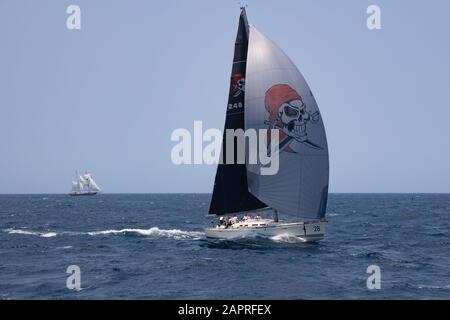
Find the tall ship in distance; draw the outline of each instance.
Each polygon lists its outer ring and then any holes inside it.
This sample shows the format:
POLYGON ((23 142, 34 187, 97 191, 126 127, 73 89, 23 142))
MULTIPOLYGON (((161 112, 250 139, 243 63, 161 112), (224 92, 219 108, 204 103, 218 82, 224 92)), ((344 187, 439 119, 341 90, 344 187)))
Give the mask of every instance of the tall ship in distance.
POLYGON ((76 181, 72 181, 72 188, 69 194, 69 195, 74 196, 84 196, 95 195, 101 191, 100 187, 97 184, 90 173, 86 172, 82 175, 79 175, 77 171, 76 174, 76 181))

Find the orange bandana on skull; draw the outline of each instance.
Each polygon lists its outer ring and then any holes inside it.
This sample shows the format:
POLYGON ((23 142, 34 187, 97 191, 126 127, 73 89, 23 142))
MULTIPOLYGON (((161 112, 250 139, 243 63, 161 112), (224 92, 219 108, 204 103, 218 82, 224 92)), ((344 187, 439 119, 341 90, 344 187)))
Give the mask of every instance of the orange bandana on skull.
POLYGON ((272 86, 269 90, 266 91, 265 100, 265 109, 270 113, 269 120, 271 123, 278 119, 278 112, 279 108, 283 103, 288 102, 294 100, 300 100, 302 99, 300 95, 293 88, 286 84, 280 84, 272 86))
MULTIPOLYGON (((276 123, 279 119, 279 109, 282 104, 294 100, 302 100, 301 96, 293 88, 286 84, 278 84, 273 86, 266 91, 265 98, 265 107, 269 114, 269 119, 268 119, 270 123, 276 123)), ((279 141, 282 141, 287 135, 279 129, 279 141)), ((283 150, 290 153, 296 153, 289 145, 283 150)), ((270 144, 271 138, 271 129, 269 129, 267 135, 267 143, 270 144)))

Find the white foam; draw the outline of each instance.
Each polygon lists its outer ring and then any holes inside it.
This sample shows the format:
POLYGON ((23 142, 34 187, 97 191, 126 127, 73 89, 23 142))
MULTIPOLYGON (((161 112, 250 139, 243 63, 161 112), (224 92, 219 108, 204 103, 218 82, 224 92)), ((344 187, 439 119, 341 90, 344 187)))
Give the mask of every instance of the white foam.
POLYGON ((4 231, 9 233, 10 234, 21 234, 32 235, 36 235, 36 233, 32 232, 19 229, 5 229, 4 231))
POLYGON ((30 235, 42 237, 47 238, 54 237, 58 235, 58 233, 54 232, 37 232, 19 229, 14 229, 10 228, 3 231, 10 233, 8 234, 15 234, 30 235))
POLYGON ((305 239, 293 235, 287 234, 281 234, 274 236, 270 237, 270 239, 276 242, 293 243, 302 243, 306 241, 305 239))
POLYGON ((116 230, 115 229, 95 231, 89 232, 69 232, 71 231, 56 233, 58 232, 39 232, 20 229, 14 229, 12 228, 3 230, 4 232, 8 232, 10 234, 14 234, 31 235, 46 238, 54 237, 60 235, 70 235, 74 236, 79 235, 86 235, 95 236, 113 234, 113 235, 130 233, 134 233, 140 235, 149 237, 172 238, 178 240, 198 240, 204 238, 204 233, 195 231, 186 231, 175 229, 160 229, 157 227, 153 227, 149 229, 144 229, 128 228, 116 230))
POLYGON ((57 249, 70 249, 74 247, 72 246, 64 246, 60 247, 55 248, 57 249))
POLYGON ((427 285, 419 285, 418 288, 421 289, 443 289, 448 290, 450 289, 450 285, 441 286, 427 285))
POLYGON ((112 234, 117 234, 134 233, 145 236, 154 237, 164 237, 173 238, 178 240, 183 239, 187 239, 196 240, 200 239, 204 236, 204 232, 188 231, 184 231, 176 229, 164 230, 166 229, 160 229, 157 227, 153 227, 149 229, 137 229, 129 228, 117 230, 112 229, 110 230, 97 231, 91 232, 87 232, 87 234, 92 236, 112 234))
POLYGON ((45 238, 54 237, 58 235, 58 233, 54 232, 49 232, 45 233, 41 233, 40 236, 45 238))

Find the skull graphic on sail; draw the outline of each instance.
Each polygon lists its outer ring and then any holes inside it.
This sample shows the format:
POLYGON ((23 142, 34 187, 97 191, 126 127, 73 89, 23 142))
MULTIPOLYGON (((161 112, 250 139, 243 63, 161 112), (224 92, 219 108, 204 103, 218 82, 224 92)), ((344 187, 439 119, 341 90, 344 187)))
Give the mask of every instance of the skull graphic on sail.
POLYGON ((311 148, 318 149, 323 149, 309 139, 307 129, 309 124, 315 124, 319 121, 320 115, 319 111, 313 112, 309 111, 300 94, 287 84, 278 84, 271 87, 266 91, 265 98, 265 107, 269 115, 268 120, 264 122, 269 126, 268 138, 270 141, 270 129, 278 129, 280 133, 280 142, 279 149, 287 152, 296 153, 290 146, 293 142, 303 144, 311 148))
POLYGON ((245 79, 242 74, 238 73, 232 76, 232 82, 231 89, 231 93, 234 98, 238 97, 242 92, 245 92, 245 79))

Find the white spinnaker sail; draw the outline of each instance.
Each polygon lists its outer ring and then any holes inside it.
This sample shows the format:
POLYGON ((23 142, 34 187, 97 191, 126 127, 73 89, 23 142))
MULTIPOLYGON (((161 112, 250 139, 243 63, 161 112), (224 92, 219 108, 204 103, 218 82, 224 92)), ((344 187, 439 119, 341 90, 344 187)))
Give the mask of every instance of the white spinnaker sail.
POLYGON ((245 129, 268 129, 272 128, 280 130, 279 170, 275 175, 260 175, 261 164, 247 164, 247 178, 250 192, 260 200, 280 212, 313 219, 322 218, 325 214, 328 190, 329 170, 328 148, 324 126, 315 99, 302 75, 285 53, 270 40, 252 26, 250 26, 250 34, 247 63, 245 106, 245 129))

